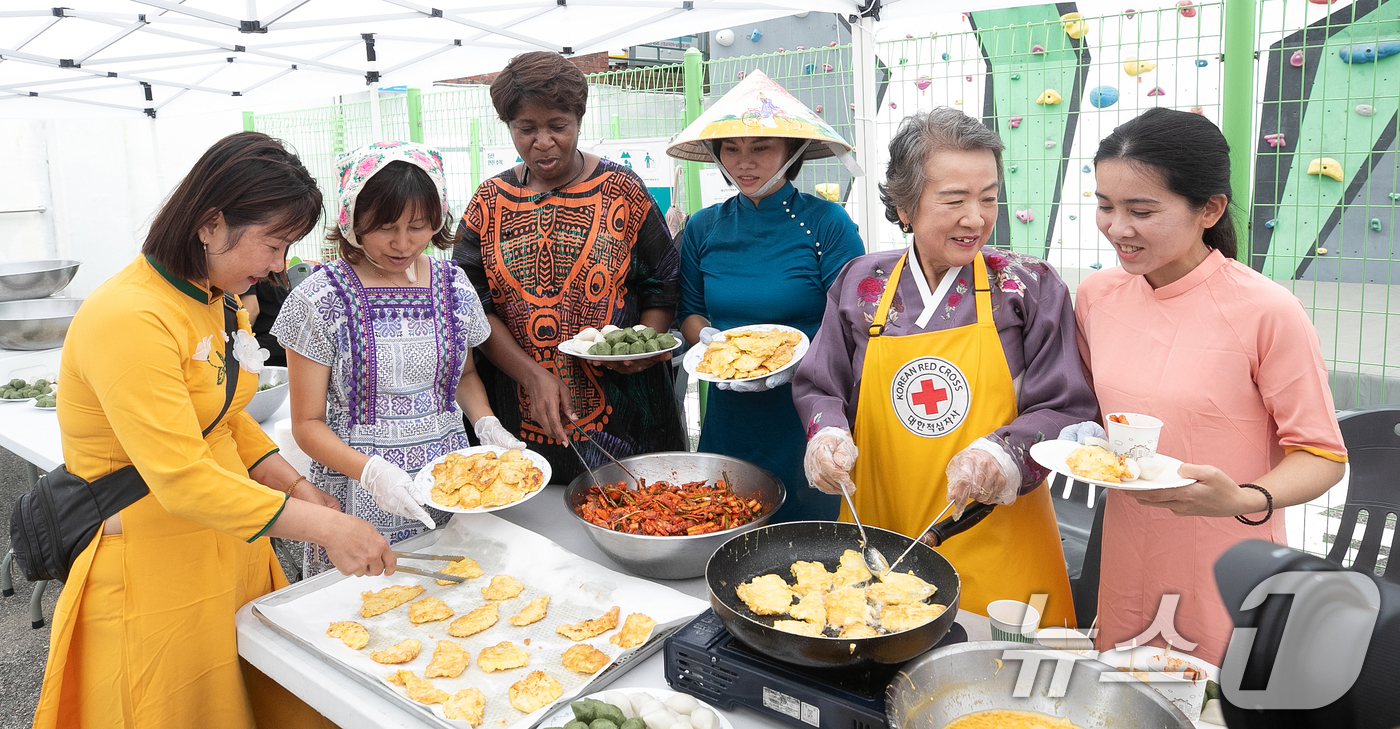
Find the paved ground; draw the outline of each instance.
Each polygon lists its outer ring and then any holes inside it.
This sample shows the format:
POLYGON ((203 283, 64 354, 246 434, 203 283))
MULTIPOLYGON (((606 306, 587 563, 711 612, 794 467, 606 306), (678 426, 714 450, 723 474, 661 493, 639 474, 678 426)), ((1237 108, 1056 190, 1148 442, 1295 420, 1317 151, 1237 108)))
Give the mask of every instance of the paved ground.
MULTIPOLYGON (((48 646, 49 626, 59 591, 57 585, 51 585, 44 595, 45 628, 35 630, 30 627, 29 606, 32 586, 12 567, 16 595, 0 599, 0 729, 16 729, 30 726, 40 690, 48 646)), ((0 522, 4 528, 0 542, 8 546, 9 518, 15 499, 29 488, 26 464, 21 459, 0 448, 0 522)))

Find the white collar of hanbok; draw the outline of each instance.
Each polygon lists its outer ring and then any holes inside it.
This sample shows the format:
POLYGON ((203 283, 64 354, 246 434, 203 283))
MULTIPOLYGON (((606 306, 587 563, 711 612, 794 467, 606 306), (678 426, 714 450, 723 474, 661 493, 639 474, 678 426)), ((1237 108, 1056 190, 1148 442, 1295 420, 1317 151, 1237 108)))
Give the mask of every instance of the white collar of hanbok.
POLYGON ((962 267, 950 267, 941 278, 936 289, 931 291, 919 261, 912 238, 908 250, 908 262, 906 266, 911 272, 922 301, 922 308, 915 322, 916 326, 921 329, 925 328, 938 306, 946 297, 962 267))

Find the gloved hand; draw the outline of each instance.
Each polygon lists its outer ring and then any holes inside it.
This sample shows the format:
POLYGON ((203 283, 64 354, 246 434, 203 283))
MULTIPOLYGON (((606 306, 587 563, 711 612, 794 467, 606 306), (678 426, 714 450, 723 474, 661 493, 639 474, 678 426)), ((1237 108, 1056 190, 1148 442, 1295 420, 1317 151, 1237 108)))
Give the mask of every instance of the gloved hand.
POLYGON ((998 445, 983 438, 979 438, 952 458, 946 467, 947 483, 947 500, 953 503, 952 515, 955 520, 961 517, 969 499, 988 504, 1008 505, 1014 503, 1018 494, 1021 476, 1019 469, 1008 453, 998 445))
POLYGON ((741 382, 722 381, 713 383, 719 389, 745 393, 759 392, 773 389, 791 381, 795 372, 795 366, 783 371, 765 378, 741 382))
POLYGON ((1087 437, 1096 437, 1102 439, 1106 439, 1105 429, 1096 422, 1092 421, 1086 421, 1067 426, 1060 431, 1058 439, 1077 442, 1083 444, 1087 437))
POLYGON ((478 439, 484 444, 510 449, 516 449, 525 450, 528 445, 514 436, 506 429, 494 415, 481 417, 473 426, 478 439))
POLYGON ((364 467, 361 475, 360 482, 373 498, 376 504, 381 510, 401 517, 419 520, 430 529, 434 529, 436 525, 431 517, 420 505, 424 500, 415 494, 414 481, 405 471, 376 455, 371 457, 364 467))
POLYGON ((717 336, 722 333, 717 328, 706 326, 701 329, 698 334, 698 345, 707 345, 717 336))
POLYGON ((804 470, 810 485, 825 493, 835 495, 841 494, 843 489, 848 493, 854 493, 855 487, 849 474, 858 453, 849 431, 843 428, 823 427, 808 442, 804 458, 804 470))

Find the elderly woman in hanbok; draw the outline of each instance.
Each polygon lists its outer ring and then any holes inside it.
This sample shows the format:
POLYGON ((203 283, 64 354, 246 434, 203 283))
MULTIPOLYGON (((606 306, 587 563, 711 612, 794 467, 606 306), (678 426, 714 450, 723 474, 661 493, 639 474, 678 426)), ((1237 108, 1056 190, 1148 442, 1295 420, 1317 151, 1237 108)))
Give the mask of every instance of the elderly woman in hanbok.
MULTIPOLYGON (((451 515, 422 505, 430 496, 414 486, 413 475, 434 459, 468 446, 463 411, 484 444, 523 449, 524 444, 507 433, 492 413, 470 354, 491 332, 473 286, 453 263, 426 256, 427 245, 450 248, 447 199, 440 155, 433 149, 403 142, 380 142, 340 157, 341 183, 337 224, 329 239, 339 244, 341 257, 317 269, 288 296, 273 329, 288 355, 293 435, 312 460, 311 480, 341 501, 347 512, 370 521, 392 545, 443 522, 451 515)), ((326 553, 315 544, 307 544, 305 556, 307 577, 329 568, 326 553)))
MULTIPOLYGON (((1286 289, 1236 260, 1236 235, 1227 209, 1231 198, 1229 149, 1218 127, 1198 114, 1157 108, 1120 126, 1101 142, 1095 160, 1098 227, 1115 250, 1122 265, 1091 274, 1077 287, 1078 346, 1103 413, 1141 413, 1164 421, 1157 452, 1184 461, 1178 475, 1198 482, 1175 489, 1108 492, 1104 508, 1097 648, 1108 651, 1120 644, 1168 645, 1219 666, 1234 626, 1216 586, 1212 565, 1227 548, 1247 538, 1287 545, 1282 508, 1316 499, 1342 478, 1346 456, 1317 334, 1302 304, 1286 289)), ((1090 422, 1065 429, 1064 440, 1104 434, 1100 425, 1090 422)))
POLYGON ((1051 625, 1073 624, 1074 614, 1054 510, 1044 480, 1048 472, 1028 456, 1030 446, 1095 412, 1095 402, 1077 360, 1072 306, 1066 285, 1043 260, 987 246, 995 226, 1001 178, 1001 140, 978 121, 950 108, 908 116, 892 139, 886 183, 880 187, 888 218, 913 237, 906 249, 865 255, 849 263, 830 289, 823 324, 793 383, 797 408, 810 434, 805 463, 814 484, 833 494, 848 489, 862 521, 918 538, 949 501, 957 517, 968 499, 997 506, 967 533, 935 546, 962 575, 960 608, 981 614, 996 599, 1032 600, 1035 594, 1049 595, 1041 615, 1051 625))

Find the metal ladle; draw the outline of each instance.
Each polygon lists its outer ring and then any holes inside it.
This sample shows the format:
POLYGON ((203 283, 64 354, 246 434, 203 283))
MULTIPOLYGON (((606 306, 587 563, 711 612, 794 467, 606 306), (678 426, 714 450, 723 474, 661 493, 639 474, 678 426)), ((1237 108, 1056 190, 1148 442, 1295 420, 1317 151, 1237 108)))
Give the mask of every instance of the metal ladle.
POLYGON ((862 553, 865 564, 872 574, 879 575, 883 574, 890 569, 889 563, 880 551, 869 543, 863 526, 858 517, 848 490, 844 486, 841 490, 856 525, 860 533, 862 553))

